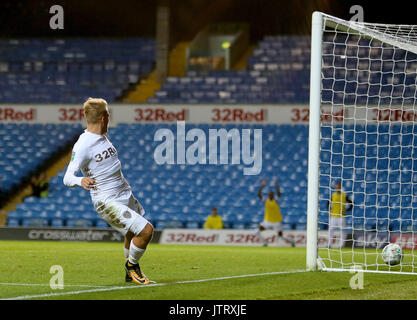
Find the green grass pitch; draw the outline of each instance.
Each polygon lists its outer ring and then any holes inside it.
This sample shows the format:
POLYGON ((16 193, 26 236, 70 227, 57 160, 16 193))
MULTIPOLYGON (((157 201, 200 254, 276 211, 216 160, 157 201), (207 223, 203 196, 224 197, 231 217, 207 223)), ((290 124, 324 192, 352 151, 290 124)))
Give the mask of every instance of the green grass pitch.
POLYGON ((378 274, 364 273, 364 288, 355 290, 350 288, 350 280, 353 275, 347 272, 305 272, 305 248, 241 247, 183 246, 151 244, 141 261, 142 270, 158 284, 149 286, 140 286, 124 282, 124 263, 122 243, 57 242, 15 241, 0 241, 0 299, 65 299, 170 300, 222 300, 337 299, 417 299, 417 277, 412 275, 378 274), (64 288, 52 290, 49 284, 51 277, 50 268, 54 265, 62 266, 64 273, 64 288))

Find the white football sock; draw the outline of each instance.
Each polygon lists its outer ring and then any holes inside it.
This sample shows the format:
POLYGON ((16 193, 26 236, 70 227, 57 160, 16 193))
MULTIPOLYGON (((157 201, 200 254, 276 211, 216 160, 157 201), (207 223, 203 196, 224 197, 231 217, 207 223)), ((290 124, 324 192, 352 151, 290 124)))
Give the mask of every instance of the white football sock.
POLYGON ((129 257, 129 262, 132 264, 138 264, 141 257, 145 251, 145 249, 142 249, 135 246, 132 241, 130 244, 129 257))
POLYGON ((129 252, 131 250, 125 247, 124 248, 124 256, 127 260, 129 257, 129 252))
POLYGON ((266 239, 263 237, 261 232, 260 229, 256 229, 258 230, 254 233, 261 239, 262 243, 266 243, 266 239))
POLYGON ((280 235, 276 236, 279 238, 277 239, 281 238, 285 241, 289 243, 293 243, 294 241, 292 239, 282 236, 278 236, 280 235))

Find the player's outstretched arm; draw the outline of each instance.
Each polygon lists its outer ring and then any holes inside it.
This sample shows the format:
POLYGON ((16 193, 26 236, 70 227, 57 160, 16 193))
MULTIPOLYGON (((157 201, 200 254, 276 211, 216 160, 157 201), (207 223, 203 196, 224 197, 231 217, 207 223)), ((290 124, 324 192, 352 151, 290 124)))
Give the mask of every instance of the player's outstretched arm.
POLYGON ((280 188, 277 182, 277 180, 275 177, 274 182, 276 189, 277 197, 279 198, 281 195, 280 188))
POLYGON ((265 186, 266 186, 267 182, 267 181, 268 180, 264 179, 263 178, 262 183, 259 189, 258 188, 258 192, 257 194, 260 200, 264 199, 263 198, 262 195, 262 191, 265 186))

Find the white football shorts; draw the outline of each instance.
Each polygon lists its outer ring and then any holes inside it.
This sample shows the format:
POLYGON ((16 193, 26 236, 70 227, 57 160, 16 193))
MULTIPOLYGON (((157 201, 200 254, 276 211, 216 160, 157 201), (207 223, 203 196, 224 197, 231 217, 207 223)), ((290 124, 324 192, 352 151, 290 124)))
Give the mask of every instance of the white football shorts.
POLYGON ((264 220, 264 221, 260 223, 261 226, 266 229, 266 230, 271 229, 278 232, 281 231, 282 231, 282 226, 281 222, 272 223, 264 220))
POLYGON ((102 218, 115 229, 125 236, 129 231, 138 236, 148 222, 143 216, 145 214, 145 210, 137 199, 133 195, 131 191, 121 192, 117 197, 108 198, 102 201, 98 201, 94 203, 94 208, 100 216, 102 218))
POLYGON ((345 219, 342 217, 330 217, 329 222, 329 230, 331 229, 335 230, 336 229, 341 229, 343 232, 343 230, 345 227, 345 219))

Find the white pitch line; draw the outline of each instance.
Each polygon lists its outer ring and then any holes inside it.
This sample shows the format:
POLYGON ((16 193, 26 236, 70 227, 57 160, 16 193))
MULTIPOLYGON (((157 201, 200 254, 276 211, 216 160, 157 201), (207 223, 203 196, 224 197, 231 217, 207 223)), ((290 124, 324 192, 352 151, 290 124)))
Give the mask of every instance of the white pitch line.
POLYGON ((220 280, 224 280, 240 278, 274 275, 276 275, 300 273, 309 272, 305 270, 296 270, 294 271, 273 272, 267 273, 253 274, 222 277, 205 279, 196 280, 180 281, 164 283, 158 283, 146 285, 140 285, 120 286, 101 288, 97 289, 83 290, 63 292, 32 295, 20 296, 10 298, 0 299, 1 300, 19 300, 41 298, 61 296, 70 295, 74 295, 86 293, 91 293, 111 291, 120 290, 130 289, 145 288, 163 286, 179 284, 199 283, 204 282, 220 280))
MULTIPOLYGON (((45 286, 49 287, 51 285, 49 284, 39 284, 21 283, 0 283, 0 287, 1 285, 6 286, 45 286)), ((66 285, 64 286, 73 287, 83 287, 98 288, 102 288, 109 287, 111 286, 95 285, 85 285, 69 284, 71 285, 66 285)))
POLYGON ((417 273, 416 272, 412 272, 392 271, 377 270, 357 269, 353 269, 333 268, 323 268, 322 271, 331 272, 352 272, 352 270, 354 270, 356 272, 374 273, 389 274, 411 275, 417 275, 417 273))

